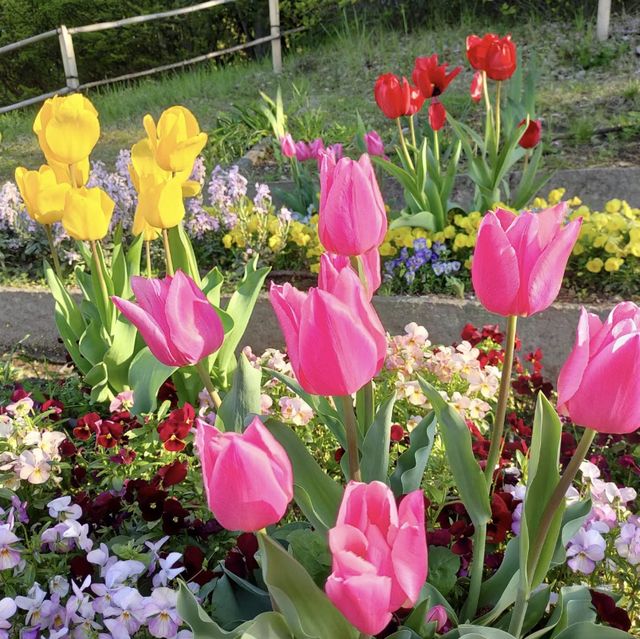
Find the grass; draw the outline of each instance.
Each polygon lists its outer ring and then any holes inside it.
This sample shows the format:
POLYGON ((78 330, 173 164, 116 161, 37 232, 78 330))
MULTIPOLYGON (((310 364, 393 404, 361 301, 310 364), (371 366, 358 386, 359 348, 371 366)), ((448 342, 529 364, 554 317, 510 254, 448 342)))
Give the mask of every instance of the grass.
MULTIPOLYGON (((209 159, 229 164, 269 131, 259 111, 261 103, 259 90, 273 96, 281 84, 293 137, 310 138, 323 134, 328 141, 348 141, 355 131, 358 113, 368 126, 377 128, 389 139, 393 134, 393 123, 386 120, 377 109, 371 92, 377 75, 387 71, 410 75, 414 57, 438 52, 441 60, 464 66, 464 72, 453 82, 443 101, 455 116, 480 121, 480 111, 467 99, 471 73, 464 55, 465 35, 486 30, 511 31, 525 64, 534 60, 540 71, 537 106, 544 123, 544 141, 549 152, 546 164, 556 167, 593 166, 619 161, 637 162, 640 84, 630 79, 637 63, 628 41, 628 33, 637 27, 640 19, 634 16, 613 17, 613 37, 603 45, 593 37, 593 25, 581 19, 572 25, 530 21, 511 25, 481 24, 464 19, 459 25, 419 29, 409 33, 375 30, 351 19, 328 34, 324 42, 307 46, 300 39, 286 55, 283 75, 277 78, 271 71, 269 59, 236 62, 223 67, 210 64, 125 85, 121 84, 88 94, 100 112, 103 134, 92 158, 112 163, 121 148, 129 147, 143 135, 142 117, 149 112, 156 116, 167 106, 178 103, 190 107, 210 134, 209 159), (598 135, 598 129, 623 126, 619 134, 598 135)), ((30 129, 37 107, 0 116, 0 178, 10 177, 17 165, 37 166, 42 159, 30 129)))

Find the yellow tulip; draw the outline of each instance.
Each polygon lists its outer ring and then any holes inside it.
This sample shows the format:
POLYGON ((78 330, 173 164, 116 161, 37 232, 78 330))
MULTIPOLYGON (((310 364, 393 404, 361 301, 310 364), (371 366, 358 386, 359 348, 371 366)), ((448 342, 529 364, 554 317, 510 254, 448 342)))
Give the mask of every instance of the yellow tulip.
POLYGON ((154 152, 156 162, 162 169, 176 173, 187 173, 183 177, 188 178, 195 161, 207 142, 207 135, 201 131, 197 120, 189 110, 181 106, 173 106, 162 113, 157 125, 151 115, 146 115, 143 120, 143 124, 154 152))
POLYGON ((36 117, 33 127, 42 150, 48 160, 66 165, 71 165, 87 159, 98 140, 100 133, 100 127, 98 119, 98 113, 89 100, 81 94, 77 93, 67 96, 57 96, 46 100, 36 117))
POLYGON ((71 237, 77 240, 87 240, 94 241, 102 239, 107 233, 115 205, 114 201, 109 197, 107 193, 98 187, 89 188, 83 187, 68 190, 62 222, 64 228, 71 237))
POLYGON ((15 172, 15 179, 26 208, 27 212, 32 219, 40 224, 49 225, 61 220, 65 206, 66 195, 71 187, 65 183, 59 184, 52 168, 43 164, 38 171, 30 171, 23 167, 18 167, 15 172))
POLYGON ((161 233, 161 229, 151 226, 147 221, 139 205, 137 205, 135 213, 132 228, 132 233, 136 236, 142 234, 145 241, 152 241, 160 236, 161 233))
POLYGON ((140 186, 137 211, 142 215, 150 226, 161 229, 170 228, 178 225, 185 215, 185 209, 182 197, 182 184, 178 178, 164 178, 158 175, 140 176, 140 186))

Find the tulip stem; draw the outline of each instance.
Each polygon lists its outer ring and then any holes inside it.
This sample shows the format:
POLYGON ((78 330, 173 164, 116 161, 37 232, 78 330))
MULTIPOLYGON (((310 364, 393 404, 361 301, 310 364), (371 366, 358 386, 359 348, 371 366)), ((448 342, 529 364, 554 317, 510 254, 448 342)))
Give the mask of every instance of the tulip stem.
POLYGON ((196 362, 195 367, 211 399, 216 410, 220 408, 222 401, 212 382, 209 372, 206 367, 204 358, 197 363, 196 362))
POLYGON ((401 124, 400 118, 396 118, 397 126, 399 133, 399 138, 401 147, 406 161, 411 170, 414 171, 416 170, 409 154, 401 124))
POLYGON ((523 173, 527 171, 528 166, 529 162, 529 153, 530 152, 526 151, 524 156, 524 160, 523 173))
POLYGON ((496 153, 496 157, 498 154, 500 145, 501 125, 501 94, 502 82, 498 80, 496 90, 496 101, 495 124, 495 133, 496 153))
POLYGON ((490 448, 487 458, 485 470, 485 475, 487 486, 490 492, 491 488, 495 467, 499 460, 501 449, 507 408, 510 391, 510 385, 515 345, 517 320, 517 316, 509 316, 507 320, 506 345, 495 417, 492 428, 490 448))
POLYGON ((440 173, 440 155, 439 136, 438 131, 434 130, 434 155, 436 167, 438 174, 440 173))
POLYGON ((105 306, 105 313, 109 307, 109 295, 99 254, 97 248, 97 242, 91 239, 90 243, 94 262, 95 262, 95 266, 105 306))
POLYGON ((414 115, 411 115, 409 119, 410 129, 411 139, 413 147, 417 150, 417 144, 415 130, 414 119, 414 115))
POLYGON ((62 281, 63 276, 62 271, 54 241, 52 230, 52 226, 49 224, 45 224, 44 226, 50 248, 54 269, 58 278, 62 281))
POLYGON ((148 240, 145 241, 146 255, 146 264, 147 276, 150 280, 152 277, 152 273, 151 250, 151 242, 148 240))
POLYGON ((350 395, 341 396, 344 415, 344 421, 346 433, 348 462, 349 468, 349 480, 361 482, 361 475, 359 462, 358 439, 358 427, 352 399, 350 395))
POLYGON ((470 621, 474 618, 477 610, 482 582, 484 566, 486 542, 487 530, 487 523, 475 526, 473 538, 473 556, 470 568, 470 585, 467 599, 461 613, 461 619, 470 621))
POLYGON ((167 275, 173 276, 175 272, 174 269, 169 240, 167 228, 163 228, 162 231, 163 240, 165 252, 166 261, 167 275))

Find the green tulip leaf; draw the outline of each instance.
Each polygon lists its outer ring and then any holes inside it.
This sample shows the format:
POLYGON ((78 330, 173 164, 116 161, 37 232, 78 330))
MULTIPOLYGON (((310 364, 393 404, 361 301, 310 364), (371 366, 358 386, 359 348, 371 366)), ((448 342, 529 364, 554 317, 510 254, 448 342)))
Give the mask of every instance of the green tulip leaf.
POLYGON ((598 624, 588 621, 581 621, 573 624, 555 636, 556 639, 631 639, 632 635, 624 631, 611 627, 598 624))
POLYGON ((373 422, 367 432, 362 445, 362 456, 361 465, 362 481, 367 482, 376 481, 387 482, 389 462, 390 433, 393 409, 395 404, 396 395, 395 391, 390 397, 381 404, 373 422))
POLYGON ((174 271, 181 270, 192 278, 198 287, 201 281, 197 263, 191 242, 182 225, 183 224, 179 224, 167 230, 174 271))
POLYGON ((261 370, 252 366, 244 354, 241 354, 238 367, 235 371, 231 388, 222 401, 218 414, 224 425, 226 431, 242 432, 246 419, 252 414, 256 415, 260 414, 261 381, 262 377, 261 370))
POLYGON ((143 347, 132 360, 129 372, 128 385, 135 390, 134 397, 134 405, 132 409, 132 414, 139 415, 152 412, 157 407, 157 395, 161 386, 178 368, 164 365, 155 358, 148 347, 143 347))
POLYGON ((302 442, 290 427, 274 420, 267 420, 266 425, 270 432, 284 448, 292 464, 294 480, 294 498, 298 506, 309 521, 317 530, 326 533, 335 523, 343 492, 341 486, 325 473, 302 442))
POLYGON ((429 412, 410 433, 410 446, 398 458, 395 469, 390 478, 390 484, 394 494, 398 497, 419 488, 432 450, 437 426, 437 421, 434 412, 429 412))
POLYGON ((484 525, 491 519, 492 513, 484 476, 473 454, 471 436, 469 429, 457 411, 444 401, 437 390, 423 379, 419 378, 420 386, 431 403, 436 414, 450 467, 461 499, 475 527, 484 525))
POLYGON ((446 547, 430 546, 428 556, 429 567, 428 576, 428 582, 438 589, 439 592, 446 596, 452 592, 457 580, 457 574, 460 568, 460 557, 446 547))
POLYGON ((282 546, 264 534, 259 534, 258 538, 261 551, 263 576, 276 607, 282 614, 296 639, 358 639, 359 633, 332 604, 325 594, 313 581, 301 564, 294 559, 282 546))
POLYGON ((513 635, 500 629, 473 625, 461 624, 463 625, 458 626, 459 637, 467 637, 467 639, 515 639, 513 635))

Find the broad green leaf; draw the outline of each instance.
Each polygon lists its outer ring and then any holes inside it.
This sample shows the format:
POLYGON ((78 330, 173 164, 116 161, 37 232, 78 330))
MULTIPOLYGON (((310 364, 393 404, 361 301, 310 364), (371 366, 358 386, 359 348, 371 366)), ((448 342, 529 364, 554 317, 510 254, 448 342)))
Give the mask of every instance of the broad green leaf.
POLYGON ((396 398, 396 392, 381 404, 372 425, 367 432, 362 445, 362 456, 361 465, 362 481, 367 482, 375 481, 388 482, 390 433, 393 410, 396 398))
POLYGON ((140 267, 142 251, 144 243, 142 233, 130 243, 128 251, 126 253, 125 258, 129 282, 129 286, 131 276, 136 276, 140 275, 140 267))
POLYGON ((181 270, 187 274, 200 286, 200 276, 197 263, 191 242, 184 230, 181 223, 169 229, 168 234, 169 242, 174 270, 181 270))
POLYGON ((300 528, 294 530, 287 534, 286 539, 293 556, 304 568, 318 586, 322 588, 331 570, 332 558, 328 546, 328 540, 326 536, 318 531, 307 528, 300 528))
POLYGON ((94 365, 102 361, 109 345, 106 338, 103 333, 103 326, 101 322, 97 320, 90 320, 86 329, 79 341, 79 348, 82 355, 90 362, 94 365))
POLYGON ((493 608, 479 618, 475 620, 477 624, 488 625, 493 623, 515 602, 520 578, 520 574, 518 570, 511 577, 506 587, 500 594, 493 608))
POLYGON ((262 554, 261 558, 264 581, 267 585, 275 604, 286 620, 296 639, 358 639, 360 633, 349 624, 343 616, 333 605, 322 590, 315 584, 303 567, 276 542, 263 534, 259 534, 258 539, 262 554))
POLYGON ((479 608, 485 608, 495 605, 498 601, 506 589, 519 568, 519 542, 518 538, 513 538, 508 543, 506 547, 502 563, 496 572, 482 584, 479 602, 479 608))
POLYGON ((410 433, 410 446, 398 458, 395 469, 390 478, 390 485, 395 495, 399 497, 419 488, 430 456, 434 441, 437 424, 435 413, 429 412, 410 433))
POLYGON ((292 639, 293 636, 281 614, 276 612, 266 612, 230 631, 223 630, 202 608, 184 582, 181 581, 178 594, 177 609, 182 619, 191 627, 193 634, 193 639, 292 639))
POLYGON ((418 634, 414 631, 412 629, 401 626, 397 631, 390 635, 387 635, 387 639, 422 639, 422 635, 418 634))
POLYGON ((84 382, 91 387, 91 400, 96 403, 107 402, 114 398, 109 386, 108 379, 107 368, 103 362, 98 362, 85 374, 84 382))
POLYGON ((434 231, 437 226, 436 218, 432 212, 424 210, 416 213, 402 213, 393 219, 389 225, 389 229, 391 230, 404 227, 416 227, 434 231))
POLYGON ((222 286, 224 278, 218 267, 213 267, 202 279, 201 288, 209 300, 211 304, 216 307, 220 307, 222 286))
POLYGON ((570 505, 565 509, 562 523, 561 533, 558 539, 552 561, 552 565, 556 566, 565 563, 566 559, 566 547, 569 541, 579 530, 591 511, 591 501, 587 500, 574 503, 570 505))
POLYGON ((128 385, 135 390, 132 414, 139 415, 151 412, 157 407, 157 395, 161 386, 177 368, 166 366, 157 360, 148 347, 143 347, 132 360, 129 372, 128 385))
POLYGON ((458 628, 460 637, 466 637, 469 639, 516 639, 510 633, 496 628, 492 628, 473 625, 461 624, 458 628))
POLYGON ((122 391, 128 383, 128 376, 130 364, 136 350, 140 348, 141 340, 137 339, 137 328, 121 315, 115 321, 112 338, 112 343, 104 355, 104 362, 108 370, 109 382, 116 393, 122 391))
POLYGON ((588 621, 583 621, 575 623, 556 635, 556 639, 624 639, 626 638, 631 639, 632 635, 624 631, 611 627, 598 624, 588 621))
POLYGON ((78 338, 83 334, 86 327, 81 313, 76 303, 66 290, 49 264, 45 260, 44 265, 44 272, 48 285, 62 318, 64 318, 65 323, 78 338))
POLYGON ((294 499, 305 516, 316 529, 326 533, 335 523, 342 496, 342 487, 326 474, 291 428, 277 421, 269 420, 265 425, 286 451, 292 465, 294 480, 294 499))
POLYGON ((252 366, 244 354, 241 354, 238 367, 235 371, 231 388, 225 396, 218 412, 226 431, 232 431, 241 432, 245 423, 245 419, 252 414, 259 415, 260 411, 261 382, 262 376, 261 370, 252 366))
POLYGON ((556 637, 565 629, 576 623, 583 621, 590 621, 594 622, 596 619, 596 613, 593 607, 591 595, 589 588, 585 586, 571 586, 561 588, 560 596, 550 621, 557 621, 551 635, 552 639, 556 637))
POLYGON ((430 546, 428 556, 429 567, 428 576, 428 582, 438 589, 445 597, 453 590, 457 580, 457 574, 460 568, 460 557, 446 547, 430 546))
POLYGON ((560 479, 559 466, 560 445, 562 426, 559 417, 543 393, 539 393, 536 406, 528 467, 528 478, 521 523, 520 567, 521 573, 527 580, 531 589, 535 588, 544 578, 549 568, 560 531, 564 509, 564 502, 557 510, 538 554, 538 560, 534 570, 532 565, 534 549, 532 545, 537 536, 542 518, 548 503, 560 479))
POLYGON ((234 327, 225 337, 224 342, 218 354, 217 365, 224 375, 231 375, 235 367, 234 354, 246 330, 265 279, 271 267, 256 268, 258 261, 258 255, 252 260, 246 264, 244 275, 237 289, 231 297, 225 310, 233 319, 234 327))
POLYGON ((423 379, 419 378, 420 385, 435 411, 450 467, 461 499, 475 527, 485 525, 491 519, 492 513, 486 488, 486 481, 473 453, 471 437, 469 429, 458 412, 445 402, 437 390, 423 379))

